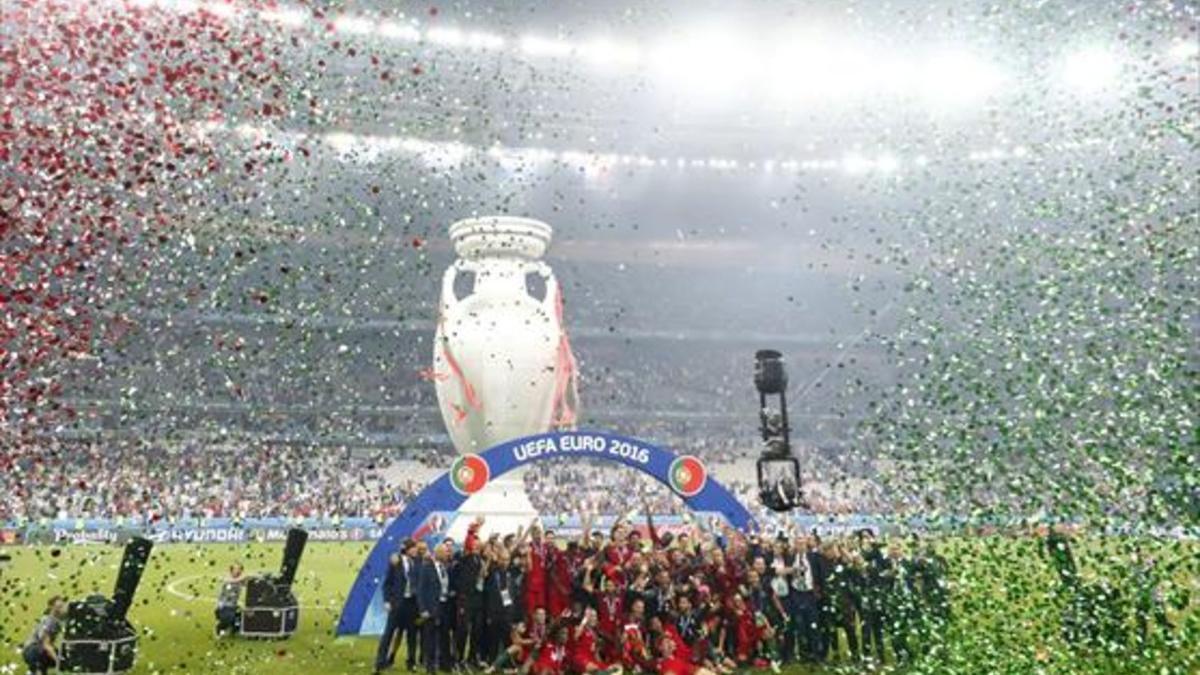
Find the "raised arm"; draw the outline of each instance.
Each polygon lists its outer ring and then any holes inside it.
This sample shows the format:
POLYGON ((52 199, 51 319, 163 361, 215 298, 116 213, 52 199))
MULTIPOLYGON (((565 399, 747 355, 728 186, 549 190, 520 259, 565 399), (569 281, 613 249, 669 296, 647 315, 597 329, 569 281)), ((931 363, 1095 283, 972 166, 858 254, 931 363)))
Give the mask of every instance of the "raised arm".
POLYGON ((593 594, 595 591, 595 587, 592 578, 593 577, 592 572, 594 568, 594 562, 592 557, 588 557, 584 562, 582 572, 583 572, 581 586, 584 591, 589 594, 593 594))
POLYGON ((648 502, 643 502, 643 507, 646 513, 646 519, 648 531, 654 548, 662 548, 662 541, 659 536, 653 523, 651 509, 648 502))
POLYGON ((483 515, 478 515, 468 527, 467 534, 464 543, 464 550, 475 550, 473 546, 478 544, 480 531, 485 521, 483 515))
POLYGON ((592 524, 592 513, 582 513, 581 511, 580 516, 581 520, 582 536, 581 542, 585 544, 590 540, 590 536, 592 524))

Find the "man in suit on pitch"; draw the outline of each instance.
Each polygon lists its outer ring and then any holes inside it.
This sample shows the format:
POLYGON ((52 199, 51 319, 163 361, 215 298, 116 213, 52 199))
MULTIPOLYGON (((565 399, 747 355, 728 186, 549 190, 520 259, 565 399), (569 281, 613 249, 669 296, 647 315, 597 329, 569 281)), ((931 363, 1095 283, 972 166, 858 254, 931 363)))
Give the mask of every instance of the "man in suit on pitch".
POLYGON ((432 557, 423 561, 418 576, 417 602, 422 635, 421 648, 427 673, 431 674, 440 669, 448 670, 450 665, 449 644, 449 622, 453 620, 453 614, 444 614, 443 610, 449 605, 450 599, 449 568, 451 553, 449 546, 444 543, 435 548, 432 557))
POLYGON ((382 595, 387 616, 387 622, 378 646, 375 667, 377 673, 393 665, 401 637, 408 634, 408 664, 411 671, 415 650, 415 631, 416 607, 414 591, 415 565, 412 558, 416 545, 412 539, 405 539, 401 544, 399 551, 390 557, 388 571, 382 586, 382 595))

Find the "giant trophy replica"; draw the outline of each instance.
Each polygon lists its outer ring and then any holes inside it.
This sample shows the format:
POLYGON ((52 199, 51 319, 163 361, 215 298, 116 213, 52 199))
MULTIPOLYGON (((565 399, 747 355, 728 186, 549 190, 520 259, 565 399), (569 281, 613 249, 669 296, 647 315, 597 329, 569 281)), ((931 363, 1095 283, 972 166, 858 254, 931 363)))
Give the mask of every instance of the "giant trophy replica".
POLYGON ((137 652, 138 634, 126 617, 153 546, 150 540, 138 537, 126 545, 111 600, 102 595, 95 595, 69 603, 60 653, 60 672, 121 673, 133 668, 137 652))
MULTIPOLYGON (((541 260, 551 241, 552 227, 537 220, 505 216, 494 216, 458 221, 448 229, 458 257, 443 275, 432 372, 442 416, 451 440, 460 454, 479 453, 499 443, 527 435, 574 427, 578 411, 576 364, 564 326, 562 292, 551 268, 541 260)), ((535 513, 524 490, 519 471, 475 492, 460 511, 460 527, 478 513, 487 513, 490 526, 498 530, 513 530, 535 513)))

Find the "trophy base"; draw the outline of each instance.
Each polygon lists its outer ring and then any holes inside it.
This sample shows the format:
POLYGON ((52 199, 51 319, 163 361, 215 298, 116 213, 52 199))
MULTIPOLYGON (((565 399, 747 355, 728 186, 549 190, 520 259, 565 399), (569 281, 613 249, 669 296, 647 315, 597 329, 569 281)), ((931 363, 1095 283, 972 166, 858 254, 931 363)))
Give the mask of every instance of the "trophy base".
POLYGON ((447 534, 460 543, 465 536, 468 527, 477 516, 483 515, 486 519, 483 531, 484 536, 494 533, 507 534, 516 532, 519 527, 528 527, 533 518, 538 515, 525 490, 523 469, 516 469, 488 483, 484 488, 467 499, 448 528, 447 534))

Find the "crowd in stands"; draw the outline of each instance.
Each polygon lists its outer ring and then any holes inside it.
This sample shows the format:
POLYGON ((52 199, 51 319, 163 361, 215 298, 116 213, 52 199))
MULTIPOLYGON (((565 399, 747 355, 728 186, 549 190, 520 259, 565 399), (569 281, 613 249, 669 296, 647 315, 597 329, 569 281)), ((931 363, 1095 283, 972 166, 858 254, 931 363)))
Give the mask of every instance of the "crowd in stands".
POLYGON ((545 462, 527 467, 524 476, 526 491, 535 509, 546 514, 582 512, 621 515, 636 506, 646 505, 657 515, 673 515, 685 508, 681 500, 659 482, 634 470, 617 467, 609 462, 591 462, 579 460, 568 462, 545 462))
MULTIPOLYGON (((98 443, 53 443, 0 450, 0 490, 11 498, 0 501, 0 521, 65 518, 108 518, 147 519, 290 517, 346 518, 357 517, 386 518, 397 513, 439 469, 450 466, 452 451, 422 448, 405 454, 352 452, 344 449, 266 445, 232 448, 118 442, 98 443)), ((583 513, 621 515, 644 503, 657 515, 678 515, 687 509, 683 502, 664 485, 634 470, 601 461, 550 462, 534 463, 525 473, 526 490, 535 508, 543 514, 583 513)), ((761 513, 752 459, 729 442, 680 444, 681 451, 702 457, 718 480, 755 513, 761 513)), ((825 470, 805 468, 805 490, 811 510, 820 513, 850 513, 879 508, 865 488, 831 483, 825 470)))
MULTIPOLYGON (((528 467, 524 476, 526 491, 534 507, 541 513, 569 513, 579 511, 597 514, 620 515, 646 504, 657 515, 679 515, 688 508, 668 487, 634 470, 613 466, 611 462, 576 460, 568 462, 545 462, 528 467)), ((829 475, 805 471, 804 488, 806 511, 825 514, 846 514, 878 511, 886 507, 875 484, 861 479, 830 480, 829 475)), ((752 460, 742 460, 744 466, 710 465, 713 474, 731 493, 757 516, 770 516, 761 504, 752 460)))
POLYGON ((393 555, 382 588, 388 620, 377 651, 376 672, 390 669, 402 655, 410 672, 422 665, 427 673, 473 670, 540 675, 648 673, 671 675, 705 675, 780 667, 786 663, 871 660, 875 665, 907 659, 934 647, 951 619, 947 562, 930 544, 915 539, 880 542, 869 529, 826 542, 814 534, 782 530, 773 536, 722 529, 691 528, 661 535, 648 518, 645 537, 626 520, 603 532, 592 531, 586 516, 579 536, 565 537, 532 522, 530 529, 484 539, 483 518, 472 524, 462 545, 447 539, 431 547, 426 542, 405 540, 393 555))
POLYGON ((49 518, 111 518, 144 519, 288 517, 387 517, 394 514, 423 486, 412 480, 389 481, 384 475, 391 460, 384 455, 366 456, 341 450, 268 446, 233 449, 175 447, 127 443, 95 444, 39 445, 0 451, 0 503, 0 522, 49 518))

